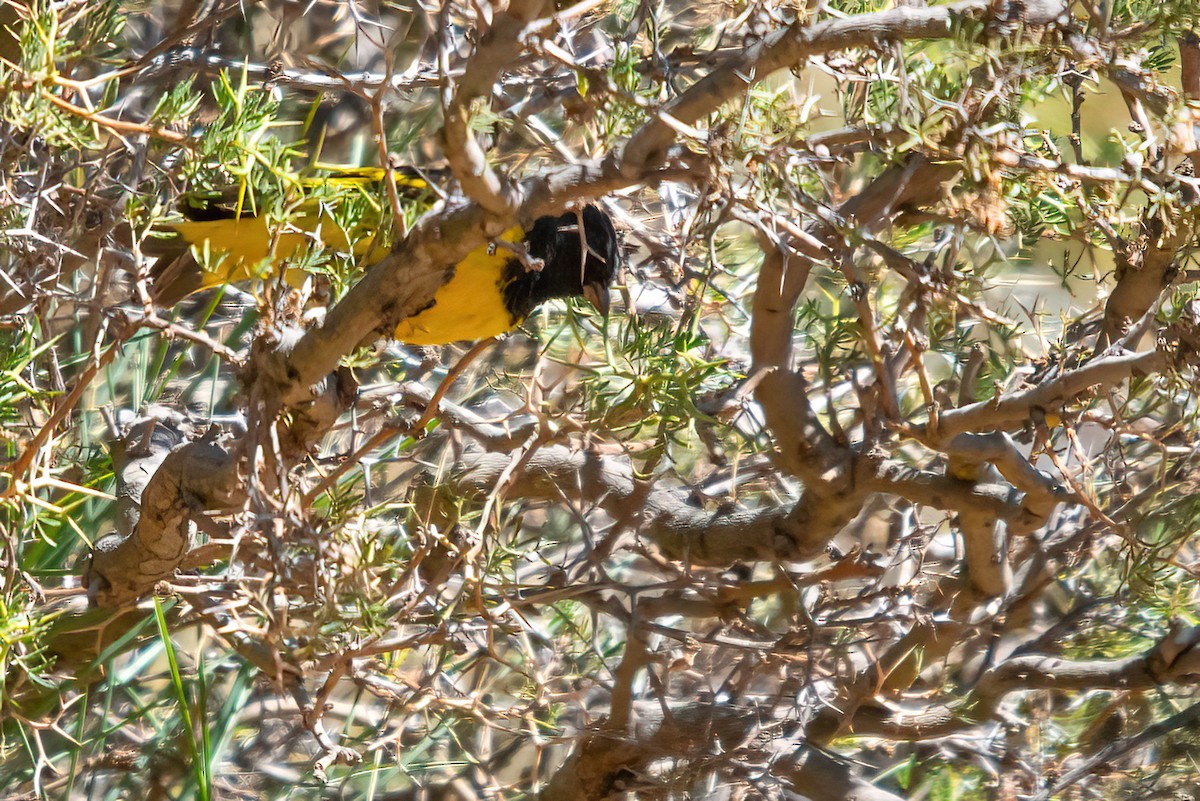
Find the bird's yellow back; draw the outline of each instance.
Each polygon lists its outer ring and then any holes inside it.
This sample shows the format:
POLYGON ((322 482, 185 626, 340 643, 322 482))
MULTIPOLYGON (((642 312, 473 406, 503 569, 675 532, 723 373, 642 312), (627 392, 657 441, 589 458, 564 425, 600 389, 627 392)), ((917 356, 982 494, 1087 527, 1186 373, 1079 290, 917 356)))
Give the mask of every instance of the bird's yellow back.
MULTIPOLYGON (((192 220, 171 223, 166 226, 200 254, 209 254, 209 259, 201 259, 210 269, 205 269, 201 288, 275 276, 280 266, 296 260, 309 248, 322 247, 350 254, 367 266, 387 256, 388 248, 379 238, 369 233, 358 232, 353 240, 328 214, 306 213, 294 218, 284 230, 273 230, 265 217, 248 215, 228 219, 192 220)), ((284 280, 297 286, 304 278, 301 270, 288 270, 284 280)))

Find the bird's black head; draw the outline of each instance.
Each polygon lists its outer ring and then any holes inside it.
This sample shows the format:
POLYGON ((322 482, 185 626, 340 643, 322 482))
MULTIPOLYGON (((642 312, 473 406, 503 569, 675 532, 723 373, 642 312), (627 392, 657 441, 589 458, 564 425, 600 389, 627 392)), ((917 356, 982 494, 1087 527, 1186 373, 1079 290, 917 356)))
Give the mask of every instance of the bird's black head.
POLYGON ((569 212, 560 216, 539 218, 526 233, 524 244, 530 256, 543 262, 542 270, 531 270, 518 258, 509 262, 504 290, 506 306, 517 320, 523 319, 541 303, 555 298, 585 297, 605 316, 609 312, 609 288, 616 274, 620 257, 619 244, 616 232, 607 214, 595 206, 589 204, 580 213, 569 212))

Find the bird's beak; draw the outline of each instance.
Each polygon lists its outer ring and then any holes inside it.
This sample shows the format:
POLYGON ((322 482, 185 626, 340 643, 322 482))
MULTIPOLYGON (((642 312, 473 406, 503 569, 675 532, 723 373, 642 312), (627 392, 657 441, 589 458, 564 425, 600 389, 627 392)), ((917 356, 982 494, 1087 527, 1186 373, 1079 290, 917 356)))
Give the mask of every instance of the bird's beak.
POLYGON ((589 282, 583 286, 583 295, 606 319, 609 315, 610 305, 610 296, 608 287, 604 283, 598 282, 589 282))

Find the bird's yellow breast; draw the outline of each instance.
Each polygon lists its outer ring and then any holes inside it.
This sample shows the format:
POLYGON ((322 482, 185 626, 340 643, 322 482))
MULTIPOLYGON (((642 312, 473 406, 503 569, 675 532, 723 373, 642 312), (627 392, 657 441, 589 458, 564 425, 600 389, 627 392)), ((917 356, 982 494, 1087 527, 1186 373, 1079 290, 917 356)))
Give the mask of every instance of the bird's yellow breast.
MULTIPOLYGON (((454 275, 435 294, 432 306, 400 323, 395 331, 395 340, 416 345, 434 345, 463 340, 479 340, 505 333, 519 323, 505 305, 504 291, 507 265, 513 255, 499 248, 493 254, 485 247, 471 252, 456 265, 454 275)), ((503 234, 501 240, 518 243, 524 235, 520 228, 513 228, 503 234)))
MULTIPOLYGON (((204 272, 203 285, 207 287, 276 275, 280 266, 316 244, 350 253, 350 237, 324 215, 311 214, 294 221, 295 230, 275 232, 262 217, 177 222, 170 225, 177 234, 200 251, 208 250, 215 258, 209 262, 215 268, 204 272)), ((464 340, 483 339, 506 332, 518 323, 505 305, 506 266, 513 255, 501 248, 492 253, 485 247, 474 250, 456 265, 451 279, 436 292, 431 307, 401 322, 394 332, 396 340, 417 345, 435 345, 464 340)), ((367 237, 354 242, 353 254, 368 265, 378 262, 389 252, 386 246, 367 237)), ((517 243, 525 236, 520 228, 511 228, 500 239, 517 243)), ((303 271, 288 269, 285 280, 297 286, 305 279, 303 271)))

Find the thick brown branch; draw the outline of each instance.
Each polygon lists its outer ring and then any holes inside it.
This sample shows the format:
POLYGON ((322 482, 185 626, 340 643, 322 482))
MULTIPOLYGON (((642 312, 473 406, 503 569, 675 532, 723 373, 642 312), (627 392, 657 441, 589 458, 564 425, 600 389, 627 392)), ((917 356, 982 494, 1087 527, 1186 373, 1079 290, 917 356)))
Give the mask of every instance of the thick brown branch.
MULTIPOLYGON (((754 393, 762 407, 783 467, 805 481, 810 491, 827 497, 845 511, 858 509, 867 490, 850 486, 851 451, 835 442, 819 423, 807 401, 807 388, 802 377, 791 369, 795 311, 815 259, 825 256, 818 248, 832 248, 838 239, 839 228, 822 221, 812 225, 799 237, 784 233, 788 248, 770 244, 775 232, 760 228, 764 245, 764 258, 752 305, 751 349, 755 371, 768 371, 754 393)), ((846 227, 857 225, 875 231, 887 224, 892 214, 907 203, 923 203, 940 194, 943 183, 957 173, 958 165, 932 164, 922 156, 914 156, 903 166, 888 170, 838 209, 837 215, 846 227)))
POLYGON ((161 421, 151 419, 148 429, 138 426, 122 444, 119 452, 132 458, 128 469, 117 460, 123 512, 119 525, 133 530, 128 536, 111 536, 98 542, 85 578, 90 600, 99 606, 119 606, 133 601, 152 589, 158 581, 170 578, 183 559, 190 544, 190 519, 196 512, 216 508, 230 509, 237 494, 236 458, 213 438, 176 445, 157 465, 159 455, 185 436, 184 432, 167 430, 161 421), (143 448, 148 454, 140 460, 133 459, 143 448))
MULTIPOLYGON (((1149 350, 1137 353, 1117 352, 1104 356, 1075 369, 1067 371, 1032 388, 944 412, 939 417, 935 439, 929 443, 935 447, 943 447, 959 434, 974 431, 1002 430, 1024 424, 1035 410, 1045 412, 1058 411, 1068 402, 1095 385, 1112 386, 1137 373, 1153 373, 1163 368, 1166 358, 1156 350, 1149 350)), ((925 440, 932 434, 926 425, 917 429, 925 440)))
POLYGON ((1192 214, 1182 214, 1168 226, 1148 211, 1143 214, 1141 237, 1124 247, 1125 252, 1117 254, 1116 283, 1105 307, 1103 323, 1096 345, 1096 353, 1101 353, 1109 346, 1122 338, 1131 325, 1139 320, 1154 304, 1178 272, 1175 266, 1179 256, 1179 251, 1192 237, 1192 214))
MULTIPOLYGON (((837 530, 785 528, 786 511, 774 509, 709 513, 689 504, 678 491, 655 489, 635 479, 631 465, 625 460, 561 446, 545 446, 535 451, 507 486, 506 495, 530 500, 565 501, 602 508, 612 519, 636 522, 638 535, 656 544, 667 556, 694 564, 726 565, 736 560, 795 560, 808 558, 820 551, 837 530)), ((453 478, 453 490, 469 494, 484 494, 493 491, 511 462, 511 454, 469 451, 463 455, 453 478)))
POLYGON ((483 149, 471 131, 472 104, 477 100, 490 97, 493 85, 501 71, 513 64, 523 47, 523 35, 530 23, 539 18, 546 0, 513 0, 506 11, 496 16, 457 82, 457 90, 450 92, 449 75, 443 76, 446 81, 442 143, 452 171, 466 195, 494 214, 511 213, 515 208, 519 197, 489 165, 483 149))
MULTIPOLYGON (((677 761, 683 756, 708 758, 695 771, 714 771, 721 775, 740 769, 729 755, 746 744, 763 723, 761 710, 722 704, 694 705, 670 710, 666 715, 660 705, 642 704, 627 736, 601 730, 582 736, 572 753, 549 782, 541 797, 546 801, 598 801, 612 797, 649 771, 654 762, 665 757, 677 761)), ((811 801, 897 801, 901 799, 852 774, 849 765, 814 749, 802 746, 782 755, 772 754, 765 776, 781 780, 794 792, 811 801)))
MULTIPOLYGON (((1150 310, 1178 273, 1179 252, 1193 237, 1194 213, 1164 215, 1163 210, 1149 206, 1143 211, 1139 237, 1116 250, 1116 284, 1105 306, 1103 322, 1096 346, 1096 354, 1123 337, 1128 328, 1150 310)), ((1185 98, 1193 102, 1200 100, 1200 43, 1193 33, 1180 39, 1181 84, 1185 98)), ((1181 165, 1177 172, 1193 172, 1200 155, 1196 151, 1194 126, 1185 123, 1182 147, 1192 160, 1181 165)), ((1192 203, 1196 202, 1192 187, 1192 203)))
MULTIPOLYGON (((711 513, 693 506, 676 490, 656 488, 635 478, 631 464, 623 458, 555 445, 536 449, 506 487, 506 496, 531 501, 564 501, 601 508, 614 520, 635 521, 638 534, 650 541, 671 558, 699 565, 725 565, 737 560, 755 561, 804 560, 821 554, 832 538, 861 510, 862 498, 873 492, 885 492, 937 509, 988 516, 998 520, 1024 521, 1031 513, 1023 504, 1024 495, 1006 484, 971 483, 916 470, 894 461, 879 463, 860 458, 854 460, 854 491, 843 496, 825 496, 807 491, 790 509, 738 510, 711 513)), ((469 449, 461 456, 452 480, 441 487, 472 495, 490 493, 510 466, 511 453, 469 449)))

